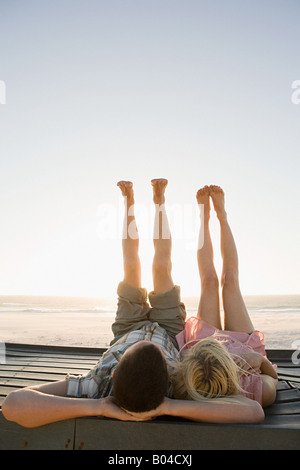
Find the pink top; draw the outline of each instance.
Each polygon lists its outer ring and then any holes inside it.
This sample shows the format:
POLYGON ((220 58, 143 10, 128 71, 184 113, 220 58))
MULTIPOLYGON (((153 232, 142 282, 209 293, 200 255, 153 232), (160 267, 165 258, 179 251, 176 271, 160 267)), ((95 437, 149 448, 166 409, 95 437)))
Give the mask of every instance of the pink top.
MULTIPOLYGON (((225 330, 220 330, 197 317, 191 317, 186 322, 185 329, 176 336, 180 351, 184 348, 190 348, 201 339, 212 336, 217 340, 221 340, 224 345, 230 354, 235 355, 240 355, 250 351, 254 351, 266 356, 264 341, 264 335, 259 331, 255 331, 250 334, 243 332, 237 332, 225 330)), ((262 405, 262 380, 259 374, 255 375, 252 374, 247 376, 245 375, 241 376, 241 386, 244 391, 242 394, 247 397, 257 401, 262 405)))

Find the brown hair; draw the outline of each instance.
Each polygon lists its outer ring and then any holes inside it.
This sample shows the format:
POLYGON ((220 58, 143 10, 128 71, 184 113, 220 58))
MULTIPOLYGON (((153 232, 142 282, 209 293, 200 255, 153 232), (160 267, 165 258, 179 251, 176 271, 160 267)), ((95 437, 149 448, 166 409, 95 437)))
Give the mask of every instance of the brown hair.
POLYGON ((138 348, 130 354, 125 354, 120 361, 115 370, 113 381, 113 396, 115 401, 120 407, 133 412, 142 412, 149 411, 158 407, 162 402, 166 394, 168 385, 168 374, 166 362, 162 354, 155 345, 150 342, 138 348))

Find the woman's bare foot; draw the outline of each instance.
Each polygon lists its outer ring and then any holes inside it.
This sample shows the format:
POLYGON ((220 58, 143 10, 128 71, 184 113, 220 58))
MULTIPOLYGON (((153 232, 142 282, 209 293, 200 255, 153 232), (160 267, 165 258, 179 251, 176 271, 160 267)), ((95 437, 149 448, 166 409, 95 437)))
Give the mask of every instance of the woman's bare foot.
POLYGON ((225 204, 225 197, 223 189, 220 186, 212 185, 209 188, 210 196, 211 196, 216 214, 219 219, 222 218, 226 217, 225 204))
POLYGON ((209 188, 207 185, 197 191, 196 197, 198 205, 204 205, 204 217, 207 221, 209 219, 210 215, 210 198, 209 200, 210 193, 209 188))
POLYGON ((133 183, 129 181, 119 181, 117 184, 117 185, 121 190, 122 194, 124 197, 128 207, 129 207, 134 204, 134 198, 133 183))
POLYGON ((160 205, 164 204, 165 200, 165 189, 168 183, 168 180, 163 178, 158 178, 160 179, 152 179, 151 182, 153 189, 153 200, 155 204, 159 204, 160 205))

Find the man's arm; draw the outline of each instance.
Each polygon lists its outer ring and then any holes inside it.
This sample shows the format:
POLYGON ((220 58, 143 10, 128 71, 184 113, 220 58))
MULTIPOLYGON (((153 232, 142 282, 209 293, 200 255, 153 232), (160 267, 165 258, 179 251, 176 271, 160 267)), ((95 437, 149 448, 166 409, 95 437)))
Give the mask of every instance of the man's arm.
POLYGON ((2 411, 5 418, 10 421, 13 421, 25 427, 35 427, 67 419, 83 416, 97 415, 99 412, 96 407, 96 400, 69 398, 61 395, 61 390, 65 384, 58 382, 51 385, 53 395, 50 391, 44 392, 37 388, 24 388, 10 393, 5 400, 2 406, 2 411), (55 394, 57 388, 58 394, 55 394))
POLYGON ((2 406, 2 413, 7 420, 15 422, 25 427, 32 428, 68 419, 86 416, 104 416, 121 420, 136 421, 137 419, 129 415, 114 404, 110 398, 95 399, 73 398, 66 397, 67 381, 65 380, 39 386, 30 387, 11 392, 6 398, 2 406))

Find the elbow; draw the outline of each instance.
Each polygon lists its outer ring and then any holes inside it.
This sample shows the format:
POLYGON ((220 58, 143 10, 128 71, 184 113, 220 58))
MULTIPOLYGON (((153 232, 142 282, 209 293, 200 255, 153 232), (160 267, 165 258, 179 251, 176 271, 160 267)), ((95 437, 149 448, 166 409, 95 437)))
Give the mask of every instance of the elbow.
POLYGON ((273 378, 269 376, 267 376, 263 378, 262 399, 262 405, 264 408, 270 406, 274 403, 276 399, 277 391, 278 380, 273 378))
POLYGON ((255 405, 254 406, 250 417, 250 421, 249 422, 253 424, 260 424, 264 421, 265 417, 265 415, 264 411, 262 407, 258 402, 254 402, 255 405))
POLYGON ((263 408, 259 402, 251 399, 246 398, 247 402, 244 403, 245 406, 241 409, 239 415, 238 422, 245 424, 260 424, 264 421, 265 417, 264 409, 263 408))
POLYGON ((6 420, 11 421, 16 421, 16 401, 15 397, 16 391, 13 391, 7 396, 2 405, 2 413, 6 420))
POLYGON ((8 395, 4 401, 2 405, 2 413, 6 420, 14 422, 21 425, 25 427, 30 427, 23 423, 22 420, 22 401, 20 396, 21 390, 19 391, 15 390, 8 395))

